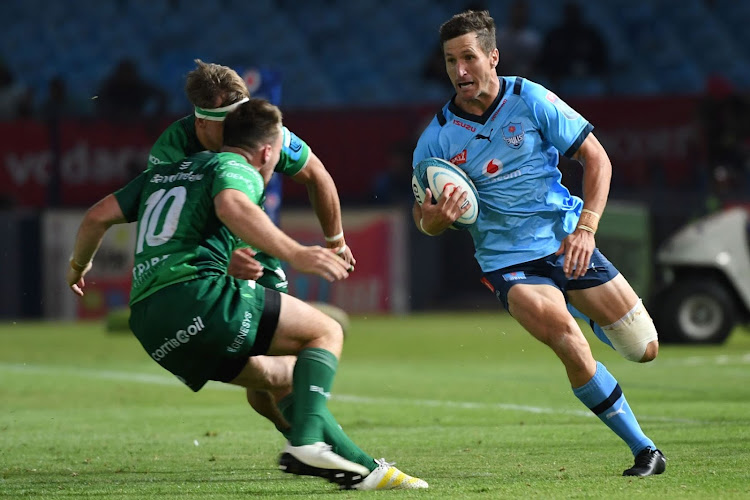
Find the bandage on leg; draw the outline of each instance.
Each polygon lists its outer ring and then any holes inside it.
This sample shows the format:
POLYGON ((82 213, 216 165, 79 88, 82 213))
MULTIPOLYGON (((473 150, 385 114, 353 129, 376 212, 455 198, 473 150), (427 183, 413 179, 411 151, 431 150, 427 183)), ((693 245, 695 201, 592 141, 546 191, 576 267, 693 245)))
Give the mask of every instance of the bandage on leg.
POLYGON ((637 303, 628 313, 615 323, 607 326, 602 326, 602 329, 616 351, 628 360, 637 362, 642 359, 650 342, 658 339, 657 331, 651 317, 639 299, 637 303))

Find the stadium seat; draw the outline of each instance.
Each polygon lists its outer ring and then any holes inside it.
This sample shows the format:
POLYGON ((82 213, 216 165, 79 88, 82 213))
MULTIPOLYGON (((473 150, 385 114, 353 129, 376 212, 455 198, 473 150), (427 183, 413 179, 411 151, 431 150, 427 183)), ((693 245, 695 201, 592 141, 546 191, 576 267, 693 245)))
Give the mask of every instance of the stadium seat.
MULTIPOLYGON (((7 0, 3 5, 4 18, 14 20, 3 27, 3 57, 18 77, 40 89, 54 72, 69 72, 74 92, 90 93, 87 80, 106 73, 101 67, 127 55, 142 61, 143 74, 165 86, 171 95, 181 94, 183 72, 197 56, 229 64, 276 64, 286 75, 295 75, 289 103, 303 105, 306 93, 317 96, 316 102, 330 102, 338 98, 325 90, 332 79, 339 86, 338 99, 354 99, 352 104, 414 102, 431 102, 443 93, 441 86, 425 86, 421 80, 421 67, 437 42, 438 25, 467 5, 466 0, 447 0, 443 2, 388 0, 377 1, 315 0, 300 2, 289 0, 223 0, 220 8, 209 2, 172 2, 168 0, 133 0, 126 2, 7 0), (389 93, 387 83, 396 77, 403 82, 403 92, 389 93), (363 70, 372 72, 375 67, 380 75, 362 80, 356 74, 363 70), (323 71, 322 78, 300 78, 311 71, 323 71), (242 22, 244 17, 263 20, 251 25, 242 22), (210 37, 206 32, 206 19, 211 19, 210 37), (311 60, 312 67, 301 60, 311 60)), ((619 95, 660 92, 691 92, 701 88, 707 74, 722 72, 742 89, 750 86, 750 1, 716 0, 709 5, 702 0, 683 0, 677 9, 670 1, 634 2, 627 0, 604 0, 587 5, 587 19, 601 30, 610 49, 611 77, 608 86, 596 81, 565 83, 570 92, 598 95, 609 92, 619 95)), ((562 6, 555 0, 534 0, 530 23, 543 33, 559 21, 562 6)), ((500 26, 512 1, 499 0, 488 6, 500 26)))

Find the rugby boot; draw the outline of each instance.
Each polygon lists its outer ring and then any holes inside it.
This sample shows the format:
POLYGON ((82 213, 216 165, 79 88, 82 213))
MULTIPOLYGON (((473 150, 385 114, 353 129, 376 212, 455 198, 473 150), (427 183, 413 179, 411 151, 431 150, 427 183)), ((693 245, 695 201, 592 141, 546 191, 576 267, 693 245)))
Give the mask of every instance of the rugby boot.
POLYGON ((660 450, 656 449, 646 448, 636 455, 634 466, 624 471, 622 476, 649 476, 664 473, 666 466, 666 459, 660 450))
POLYGON ((378 467, 367 475, 364 479, 352 488, 359 490, 379 490, 402 489, 424 489, 428 488, 428 483, 418 478, 407 475, 395 467, 395 463, 388 463, 382 458, 374 461, 378 464, 378 467))
POLYGON ((338 485, 345 489, 350 489, 363 480, 370 472, 366 467, 347 460, 331 451, 331 446, 321 442, 310 445, 295 447, 288 442, 279 459, 279 469, 286 473, 301 475, 320 477, 338 485))

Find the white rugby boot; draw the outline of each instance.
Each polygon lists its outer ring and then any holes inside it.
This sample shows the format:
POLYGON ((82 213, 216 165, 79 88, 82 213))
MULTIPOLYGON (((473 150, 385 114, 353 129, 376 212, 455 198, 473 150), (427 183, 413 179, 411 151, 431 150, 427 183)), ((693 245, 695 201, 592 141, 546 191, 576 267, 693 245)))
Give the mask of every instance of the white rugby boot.
POLYGON ((428 483, 421 479, 407 475, 395 467, 395 463, 387 463, 384 458, 374 460, 379 466, 368 475, 360 482, 352 487, 355 489, 362 490, 378 490, 401 489, 424 489, 428 488, 428 483))

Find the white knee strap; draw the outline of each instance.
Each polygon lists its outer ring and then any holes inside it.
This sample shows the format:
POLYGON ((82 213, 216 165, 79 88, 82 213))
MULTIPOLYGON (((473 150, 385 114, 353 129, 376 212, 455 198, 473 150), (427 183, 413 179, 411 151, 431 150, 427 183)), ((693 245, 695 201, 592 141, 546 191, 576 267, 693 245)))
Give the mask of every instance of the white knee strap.
POLYGON ((652 319, 645 308, 642 304, 642 300, 639 299, 637 304, 624 316, 616 322, 610 325, 601 327, 607 337, 611 342, 616 351, 628 360, 637 362, 642 359, 648 345, 651 341, 658 340, 657 332, 652 319))

